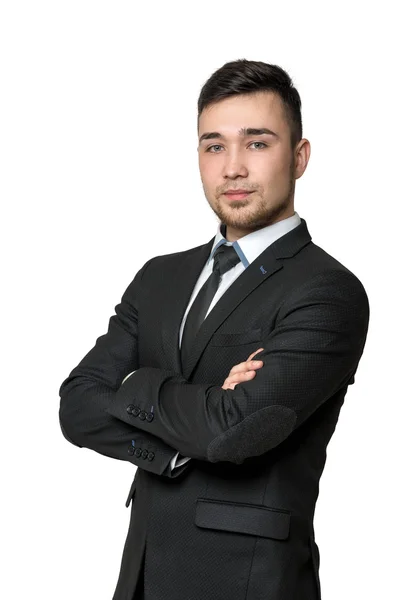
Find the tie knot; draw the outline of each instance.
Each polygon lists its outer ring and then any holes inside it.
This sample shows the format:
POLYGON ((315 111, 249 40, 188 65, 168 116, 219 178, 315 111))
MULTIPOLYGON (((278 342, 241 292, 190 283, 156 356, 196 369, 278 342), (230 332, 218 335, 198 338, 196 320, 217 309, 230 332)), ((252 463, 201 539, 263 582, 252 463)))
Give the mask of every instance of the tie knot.
POLYGON ((213 273, 217 269, 221 277, 225 272, 226 272, 236 265, 240 260, 240 258, 232 245, 230 246, 225 244, 218 247, 214 255, 213 273))

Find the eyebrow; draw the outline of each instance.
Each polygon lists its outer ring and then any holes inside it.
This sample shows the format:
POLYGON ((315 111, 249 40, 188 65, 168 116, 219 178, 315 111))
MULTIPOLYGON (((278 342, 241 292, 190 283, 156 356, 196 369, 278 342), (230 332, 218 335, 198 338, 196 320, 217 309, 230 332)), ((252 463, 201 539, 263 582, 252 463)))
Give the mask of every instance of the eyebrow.
MULTIPOLYGON (((265 134, 273 136, 279 138, 278 134, 267 128, 241 128, 238 132, 239 135, 246 137, 257 135, 261 135, 265 134)), ((221 133, 217 132, 207 132, 202 134, 199 140, 199 145, 203 140, 216 139, 226 139, 221 133)))

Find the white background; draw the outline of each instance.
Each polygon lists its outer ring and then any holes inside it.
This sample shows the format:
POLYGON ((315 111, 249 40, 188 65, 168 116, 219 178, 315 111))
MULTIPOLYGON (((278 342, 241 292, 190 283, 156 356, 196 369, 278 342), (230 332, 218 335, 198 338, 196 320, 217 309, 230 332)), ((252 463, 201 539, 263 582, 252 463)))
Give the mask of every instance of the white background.
POLYGON ((137 270, 152 256, 183 250, 208 242, 216 233, 217 221, 203 194, 197 164, 196 102, 202 85, 213 72, 227 61, 245 58, 278 64, 289 72, 302 98, 304 135, 311 142, 311 156, 307 171, 296 183, 295 209, 306 221, 313 240, 359 276, 369 295, 371 316, 368 339, 353 386, 349 388, 328 452, 315 514, 316 539, 321 553, 320 572, 323 600, 399 598, 398 558, 399 519, 398 464, 399 393, 398 364, 399 152, 398 35, 394 2, 283 3, 215 1, 190 4, 181 2, 29 1, 8 0, 0 4, 0 142, 2 314, 1 543, 2 548, 0 594, 3 599, 110 600, 115 589, 130 513, 124 504, 136 467, 68 444, 58 427, 59 386, 108 326, 108 319, 137 270))

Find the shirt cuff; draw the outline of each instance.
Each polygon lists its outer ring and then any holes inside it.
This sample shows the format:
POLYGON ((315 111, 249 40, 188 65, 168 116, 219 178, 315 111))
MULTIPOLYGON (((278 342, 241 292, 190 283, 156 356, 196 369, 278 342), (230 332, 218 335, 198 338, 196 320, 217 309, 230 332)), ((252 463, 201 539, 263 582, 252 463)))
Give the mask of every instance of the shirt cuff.
POLYGON ((181 457, 178 461, 177 459, 179 455, 179 452, 177 452, 177 454, 171 459, 170 463, 171 471, 175 468, 176 468, 184 464, 190 460, 190 457, 181 457))

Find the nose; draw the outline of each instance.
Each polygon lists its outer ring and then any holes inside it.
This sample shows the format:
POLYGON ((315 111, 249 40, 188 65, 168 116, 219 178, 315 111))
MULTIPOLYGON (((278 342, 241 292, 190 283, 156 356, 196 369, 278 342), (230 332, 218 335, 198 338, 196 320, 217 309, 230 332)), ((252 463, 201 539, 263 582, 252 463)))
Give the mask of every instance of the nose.
POLYGON ((226 155, 223 168, 223 175, 225 178, 234 179, 239 176, 242 177, 248 177, 248 171, 244 161, 240 152, 227 152, 226 155))

